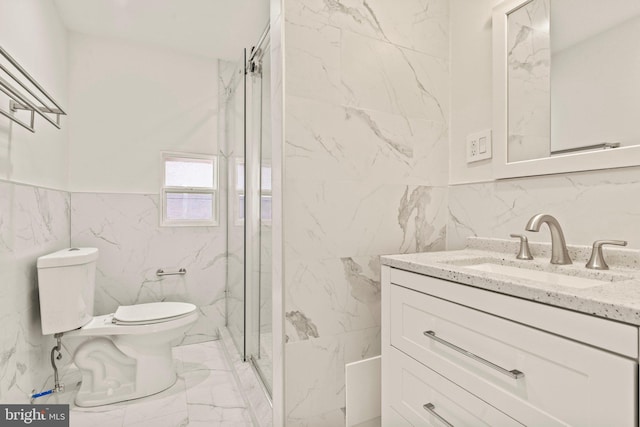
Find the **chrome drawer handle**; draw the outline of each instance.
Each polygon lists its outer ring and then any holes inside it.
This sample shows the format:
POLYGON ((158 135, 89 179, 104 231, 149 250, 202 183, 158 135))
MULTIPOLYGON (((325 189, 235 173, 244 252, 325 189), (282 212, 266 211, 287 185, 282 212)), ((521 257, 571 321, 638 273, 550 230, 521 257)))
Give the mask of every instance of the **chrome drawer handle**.
POLYGON ((440 415, 435 411, 435 407, 433 403, 428 403, 423 405, 423 408, 442 423, 443 424, 448 427, 454 427, 453 425, 446 420, 440 415))
POLYGON ((514 379, 518 379, 524 377, 524 373, 516 369, 508 370, 497 365, 468 351, 461 348, 438 337, 437 337, 435 332, 431 330, 427 331, 423 331, 424 335, 470 358, 494 369, 514 379))

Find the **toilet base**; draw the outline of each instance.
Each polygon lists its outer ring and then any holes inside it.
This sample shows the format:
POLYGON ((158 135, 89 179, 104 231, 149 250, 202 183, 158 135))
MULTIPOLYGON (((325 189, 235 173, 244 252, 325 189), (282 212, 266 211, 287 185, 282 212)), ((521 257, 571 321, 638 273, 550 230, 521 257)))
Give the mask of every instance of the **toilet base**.
POLYGON ((74 357, 75 362, 82 374, 82 383, 75 400, 76 405, 82 407, 92 407, 140 398, 161 392, 175 384, 177 377, 169 343, 150 343, 139 336, 127 337, 99 337, 88 340, 79 346, 74 357))
POLYGON ((177 375, 174 375, 173 381, 167 386, 154 392, 143 392, 145 393, 136 392, 132 385, 121 386, 114 392, 100 392, 92 391, 84 392, 80 391, 76 397, 75 402, 76 406, 81 407, 94 407, 136 399, 152 395, 163 391, 174 385, 177 380, 177 375))

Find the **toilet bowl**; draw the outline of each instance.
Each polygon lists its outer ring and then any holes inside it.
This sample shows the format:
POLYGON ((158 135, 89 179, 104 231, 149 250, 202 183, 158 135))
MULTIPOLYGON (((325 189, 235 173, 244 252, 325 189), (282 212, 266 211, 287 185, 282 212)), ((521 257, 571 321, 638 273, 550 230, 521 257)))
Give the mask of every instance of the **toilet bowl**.
POLYGON ((44 334, 63 333, 64 337, 81 342, 77 345, 73 358, 82 375, 82 383, 75 400, 78 406, 89 407, 129 400, 157 393, 170 387, 175 383, 177 376, 171 353, 172 344, 182 337, 197 319, 196 306, 190 303, 176 302, 159 302, 119 307, 113 314, 93 316, 93 299, 95 283, 95 266, 99 252, 94 248, 70 248, 38 258, 38 284, 40 297, 41 323, 44 334))

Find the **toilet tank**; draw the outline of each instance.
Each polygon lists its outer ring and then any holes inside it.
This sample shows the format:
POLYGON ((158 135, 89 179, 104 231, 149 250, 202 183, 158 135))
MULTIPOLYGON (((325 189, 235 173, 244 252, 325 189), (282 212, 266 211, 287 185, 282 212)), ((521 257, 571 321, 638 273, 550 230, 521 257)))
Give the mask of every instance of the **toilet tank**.
POLYGON ((92 319, 94 312, 95 273, 98 254, 98 248, 67 248, 38 258, 37 262, 38 280, 42 333, 46 335, 73 330, 85 325, 92 319))

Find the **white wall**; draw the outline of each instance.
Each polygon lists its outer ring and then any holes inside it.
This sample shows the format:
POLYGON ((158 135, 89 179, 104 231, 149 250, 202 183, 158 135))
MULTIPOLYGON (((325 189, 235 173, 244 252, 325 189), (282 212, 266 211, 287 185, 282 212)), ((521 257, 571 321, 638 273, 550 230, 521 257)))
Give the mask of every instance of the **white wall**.
POLYGON ((450 184, 492 180, 491 160, 478 162, 467 165, 465 144, 467 134, 492 128, 492 96, 491 17, 492 9, 501 0, 450 0, 451 14, 450 18, 451 34, 451 100, 449 161, 450 165, 450 184))
POLYGON ((69 35, 70 114, 73 118, 70 129, 70 189, 75 192, 158 193, 161 182, 160 152, 164 150, 217 154, 218 76, 217 61, 142 44, 73 33, 69 35))
MULTIPOLYGON (((68 107, 67 86, 67 33, 59 18, 53 2, 37 0, 0 0, 0 45, 21 64, 63 108, 68 107)), ((36 133, 33 134, 6 118, 0 116, 0 179, 58 189, 67 189, 67 133, 69 121, 68 117, 62 117, 62 130, 57 129, 40 117, 36 116, 36 133)), ((0 97, 0 108, 8 111, 8 101, 6 97, 0 97)))

